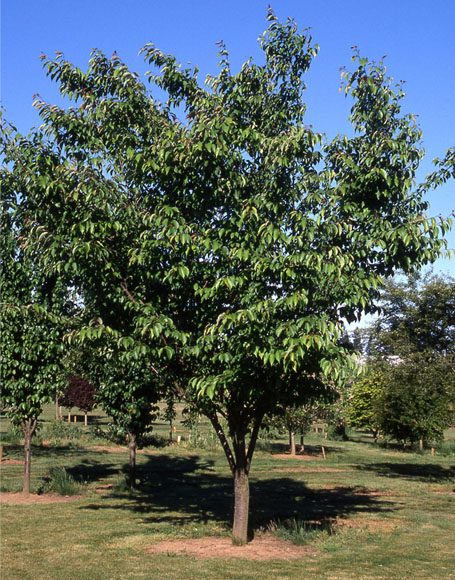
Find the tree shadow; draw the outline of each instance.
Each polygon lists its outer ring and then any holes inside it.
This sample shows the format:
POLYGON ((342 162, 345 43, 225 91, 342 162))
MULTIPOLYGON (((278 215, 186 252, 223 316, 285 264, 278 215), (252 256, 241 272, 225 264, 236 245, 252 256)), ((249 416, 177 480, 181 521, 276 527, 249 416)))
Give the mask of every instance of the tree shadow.
POLYGON ((81 481, 89 483, 105 479, 116 474, 118 474, 122 467, 117 464, 101 462, 94 460, 84 460, 77 465, 71 467, 67 467, 66 470, 76 481, 81 481))
MULTIPOLYGON (((323 446, 327 453, 342 453, 346 450, 340 447, 327 444, 327 442, 325 442, 317 445, 305 443, 304 448, 304 455, 315 456, 321 456, 322 452, 321 449, 323 446)), ((289 444, 286 444, 277 442, 273 442, 269 444, 269 449, 272 455, 281 454, 289 454, 289 444)), ((300 447, 297 441, 297 454, 300 455, 299 451, 300 447)))
MULTIPOLYGON (((231 477, 214 473, 213 461, 202 459, 198 456, 186 457, 155 456, 146 463, 139 466, 138 474, 141 481, 138 492, 114 492, 104 497, 109 500, 85 505, 78 508, 93 510, 107 509, 130 510, 142 515, 143 524, 149 525, 165 523, 175 526, 202 523, 217 522, 229 527, 231 522, 233 502, 233 485, 231 477)), ((349 487, 338 487, 331 489, 310 489, 304 483, 288 478, 279 477, 253 481, 251 485, 251 525, 253 530, 264 529, 278 520, 294 518, 309 525, 322 526, 338 518, 361 512, 383 512, 395 509, 391 502, 369 494, 364 489, 349 487)))
MULTIPOLYGON (((84 453, 84 449, 71 445, 45 446, 38 444, 32 444, 32 460, 37 457, 42 458, 48 457, 53 458, 61 456, 68 457, 80 455, 84 453)), ((24 454, 24 446, 20 444, 10 444, 5 445, 4 450, 10 457, 17 456, 22 459, 24 454)))
POLYGON ((363 464, 357 466, 357 469, 369 471, 373 471, 380 476, 394 478, 402 478, 423 481, 441 481, 452 480, 455 476, 455 466, 448 467, 444 467, 437 464, 422 464, 402 463, 382 462, 384 463, 363 464))

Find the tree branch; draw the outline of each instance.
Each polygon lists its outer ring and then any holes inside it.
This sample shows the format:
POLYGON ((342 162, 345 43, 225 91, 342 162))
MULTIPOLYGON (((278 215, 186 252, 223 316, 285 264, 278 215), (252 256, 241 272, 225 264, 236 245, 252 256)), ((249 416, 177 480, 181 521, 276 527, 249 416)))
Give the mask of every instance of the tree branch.
POLYGON ((250 440, 248 447, 246 458, 246 469, 248 474, 250 469, 252 458, 256 445, 258 435, 262 422, 263 416, 262 414, 254 424, 250 440))
POLYGON ((234 474, 236 463, 230 446, 223 429, 221 425, 215 412, 211 413, 207 413, 207 416, 211 422, 218 436, 221 443, 229 464, 232 474, 234 474))

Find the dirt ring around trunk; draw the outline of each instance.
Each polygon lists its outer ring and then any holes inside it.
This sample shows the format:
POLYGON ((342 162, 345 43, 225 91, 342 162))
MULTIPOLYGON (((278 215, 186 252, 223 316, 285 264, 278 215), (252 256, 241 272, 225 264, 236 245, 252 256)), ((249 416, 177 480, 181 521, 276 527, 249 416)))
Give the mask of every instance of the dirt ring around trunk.
POLYGON ((317 555, 315 550, 306 546, 298 546, 269 534, 261 534, 245 546, 234 546, 231 539, 227 537, 207 537, 195 539, 181 539, 160 541, 147 547, 146 551, 150 554, 161 554, 193 556, 197 558, 208 559, 228 559, 232 558, 261 561, 266 560, 285 560, 306 558, 317 555))

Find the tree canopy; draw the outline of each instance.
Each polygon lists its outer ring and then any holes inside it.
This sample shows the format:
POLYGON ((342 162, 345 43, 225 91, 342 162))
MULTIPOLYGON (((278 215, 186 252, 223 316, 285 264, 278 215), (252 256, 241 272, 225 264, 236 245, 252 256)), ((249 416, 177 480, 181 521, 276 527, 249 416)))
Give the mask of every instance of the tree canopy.
POLYGON ((300 32, 292 19, 281 24, 269 10, 269 27, 260 39, 264 62, 246 61, 239 72, 232 72, 227 47, 220 45, 219 73, 200 84, 197 69, 181 67, 174 58, 148 43, 141 52, 153 69, 148 75, 152 91, 115 55, 110 59, 95 50, 85 73, 59 54, 53 60, 43 55, 43 67, 72 105, 65 108, 34 101, 44 123, 38 137, 18 138, 10 145, 18 158, 12 171, 19 184, 27 183, 26 209, 32 217, 27 234, 30 245, 41 252, 43 268, 64 274, 81 294, 89 321, 78 333, 79 340, 109 336, 131 361, 145 355, 163 380, 189 384, 187 396, 210 418, 221 440, 235 480, 234 542, 246 542, 248 517, 248 474, 262 417, 280 404, 299 403, 343 380, 349 365, 349 351, 342 343, 343 320, 355 320, 364 312, 374 312, 380 284, 399 267, 408 273, 435 259, 446 246, 443 238, 450 222, 427 218, 424 192, 453 173, 448 156, 424 185, 414 188, 415 173, 422 158, 421 135, 413 117, 400 111, 404 92, 387 75, 383 62, 374 63, 354 53, 354 71, 344 73, 344 91, 351 99, 352 136, 339 136, 330 141, 305 123, 305 76, 318 50, 308 31, 300 32), (224 417, 228 427, 225 434, 218 416, 224 417))

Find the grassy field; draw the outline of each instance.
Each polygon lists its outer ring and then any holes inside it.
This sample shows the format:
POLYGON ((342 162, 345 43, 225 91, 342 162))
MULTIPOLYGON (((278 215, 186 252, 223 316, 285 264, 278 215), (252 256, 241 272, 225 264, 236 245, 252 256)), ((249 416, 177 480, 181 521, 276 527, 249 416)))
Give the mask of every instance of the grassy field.
MULTIPOLYGON (((63 502, 38 503, 30 505, 1 505, 1 575, 4 580, 31 580, 76 577, 84 579, 165 578, 183 579, 202 578, 325 578, 329 579, 396 578, 455 578, 454 456, 449 454, 421 454, 385 449, 360 441, 341 442, 323 441, 314 436, 308 439, 306 460, 283 457, 284 443, 262 443, 254 459, 251 477, 251 513, 256 536, 266 530, 309 546, 307 556, 297 560, 256 561, 223 559, 204 559, 172 554, 149 554, 146 549, 160 540, 195 538, 206 536, 228 536, 232 501, 230 476, 221 450, 196 449, 186 444, 143 449, 138 457, 140 490, 132 493, 124 489, 122 472, 127 458, 124 450, 97 439, 88 430, 86 435, 34 446, 32 468, 33 490, 42 489, 50 469, 61 465, 78 483, 78 495, 63 502), (325 444, 327 453, 325 461, 320 455, 320 444, 325 444)), ((7 462, 2 465, 2 491, 20 490, 22 466, 13 459, 21 460, 21 447, 12 439, 5 444, 7 462)), ((166 434, 166 424, 157 429, 166 434)))

